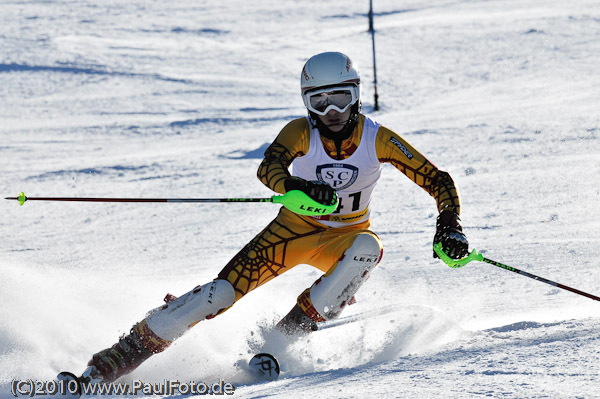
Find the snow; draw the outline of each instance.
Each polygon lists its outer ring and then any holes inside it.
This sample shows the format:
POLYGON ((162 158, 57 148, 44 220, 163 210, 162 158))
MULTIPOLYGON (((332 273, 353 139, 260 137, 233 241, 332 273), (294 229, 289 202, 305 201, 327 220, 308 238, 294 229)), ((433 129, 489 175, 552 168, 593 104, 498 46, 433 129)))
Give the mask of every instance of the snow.
MULTIPOLYGON (((15 1, 2 1, 0 17, 0 192, 4 198, 24 191, 28 196, 237 197, 271 196, 254 175, 263 151, 289 119, 305 115, 297 82, 303 62, 317 52, 335 50, 347 53, 358 63, 363 77, 363 111, 403 136, 455 179, 463 198, 462 220, 471 245, 489 258, 600 296, 600 207, 600 113, 600 3, 590 0, 541 2, 532 0, 374 1, 380 111, 373 112, 373 76, 367 2, 240 1, 215 2, 15 1)), ((221 378, 237 386, 234 397, 354 398, 371 397, 439 397, 600 398, 600 303, 480 262, 453 270, 431 256, 436 210, 431 198, 392 167, 386 167, 374 196, 372 227, 384 241, 384 258, 345 315, 398 304, 399 312, 320 332, 284 349, 268 330, 320 274, 308 265, 297 267, 254 292, 218 318, 199 324, 164 353, 152 358, 129 377, 147 382, 171 379, 214 382, 221 378), (250 383, 234 364, 262 347, 264 339, 280 357, 283 373, 278 382, 250 383)), ((0 398, 9 398, 12 379, 49 380, 62 370, 82 372, 92 353, 111 345, 169 292, 178 296, 215 277, 228 260, 276 215, 277 207, 269 204, 105 204, 30 202, 22 206, 2 199, 0 225, 0 398)))

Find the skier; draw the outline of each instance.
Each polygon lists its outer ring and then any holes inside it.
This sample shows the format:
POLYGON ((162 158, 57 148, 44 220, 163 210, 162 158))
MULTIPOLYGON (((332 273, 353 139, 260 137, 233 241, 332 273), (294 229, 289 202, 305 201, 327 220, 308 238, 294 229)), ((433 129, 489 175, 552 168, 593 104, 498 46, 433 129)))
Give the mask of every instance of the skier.
POLYGON ((336 193, 340 201, 336 212, 325 216, 302 216, 283 208, 272 222, 231 259, 214 280, 196 288, 178 298, 167 296, 165 305, 152 311, 113 346, 94 355, 82 377, 87 382, 110 382, 132 371, 152 355, 163 351, 175 340, 200 321, 213 318, 229 308, 249 292, 299 264, 310 264, 325 273, 299 296, 296 305, 277 325, 278 329, 292 337, 308 333, 312 323, 336 318, 353 299, 355 294, 382 257, 382 244, 377 235, 369 229, 371 195, 381 172, 381 163, 390 163, 427 192, 436 200, 438 212, 434 243, 441 242, 445 252, 453 258, 461 258, 468 253, 468 242, 461 228, 459 194, 450 175, 438 169, 403 138, 361 113, 360 78, 357 68, 346 55, 336 52, 316 54, 306 62, 301 73, 301 94, 309 116, 289 121, 266 151, 257 176, 269 189, 282 194, 292 190, 300 190, 322 204, 330 204, 336 193))

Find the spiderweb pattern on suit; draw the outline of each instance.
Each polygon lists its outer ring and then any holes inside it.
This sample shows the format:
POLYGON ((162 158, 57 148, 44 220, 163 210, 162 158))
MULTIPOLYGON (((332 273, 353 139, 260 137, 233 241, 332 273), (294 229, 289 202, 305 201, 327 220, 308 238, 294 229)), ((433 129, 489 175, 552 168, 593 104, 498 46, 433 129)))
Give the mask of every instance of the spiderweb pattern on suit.
POLYGON ((325 229, 314 225, 295 226, 291 227, 283 224, 276 218, 260 233, 241 250, 231 260, 219 274, 218 278, 228 280, 235 287, 236 301, 252 290, 288 270, 296 264, 286 264, 288 248, 293 241, 309 236, 322 233, 325 229))
POLYGON ((450 175, 446 172, 435 168, 430 162, 426 160, 419 166, 415 168, 408 165, 396 159, 388 158, 379 158, 380 162, 385 163, 390 163, 403 173, 410 179, 426 191, 437 200, 438 212, 447 209, 451 209, 460 214, 460 199, 454 182, 450 175))

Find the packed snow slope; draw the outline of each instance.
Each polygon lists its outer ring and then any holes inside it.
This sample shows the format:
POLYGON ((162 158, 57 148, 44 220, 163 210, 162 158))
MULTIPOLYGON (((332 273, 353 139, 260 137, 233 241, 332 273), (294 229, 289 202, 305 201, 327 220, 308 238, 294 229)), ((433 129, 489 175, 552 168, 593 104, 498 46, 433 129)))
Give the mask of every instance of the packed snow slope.
MULTIPOLYGON (((290 119, 306 115, 299 93, 299 74, 304 61, 317 52, 336 50, 349 54, 362 70, 363 111, 406 138, 440 168, 451 173, 462 194, 464 229, 472 246, 489 258, 600 296, 600 68, 600 3, 591 0, 519 1, 486 0, 374 1, 379 111, 374 112, 371 35, 368 31, 368 1, 100 1, 1 1, 0 8, 0 193, 3 198, 23 191, 30 196, 176 197, 260 197, 273 195, 254 177, 264 149, 290 119)), ((261 349, 272 325, 294 305, 297 296, 320 275, 311 266, 299 266, 254 292, 218 318, 200 324, 163 353, 152 358, 129 378, 150 382, 171 379, 213 382, 221 378, 237 386, 235 397, 422 398, 439 397, 600 398, 600 303, 480 262, 453 270, 431 256, 436 212, 434 200, 392 167, 386 167, 373 199, 372 229, 379 234, 385 247, 383 259, 346 315, 397 304, 398 312, 322 332, 287 348, 267 338, 267 348, 279 354, 284 371, 278 382, 253 384, 235 364, 261 349)), ((278 213, 273 204, 107 204, 30 202, 20 207, 16 201, 0 201, 0 398, 9 398, 13 379, 52 379, 60 370, 82 372, 92 353, 111 345, 169 293, 179 295, 214 278, 227 261, 278 213)))

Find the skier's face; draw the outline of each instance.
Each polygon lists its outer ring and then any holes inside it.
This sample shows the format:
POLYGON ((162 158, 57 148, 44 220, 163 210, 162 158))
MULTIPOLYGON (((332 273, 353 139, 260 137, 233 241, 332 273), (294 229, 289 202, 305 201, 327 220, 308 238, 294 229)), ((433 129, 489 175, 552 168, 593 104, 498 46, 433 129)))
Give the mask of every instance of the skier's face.
POLYGON ((325 115, 318 115, 318 116, 322 123, 326 125, 330 130, 334 132, 338 132, 342 130, 350 117, 351 109, 350 108, 345 111, 341 113, 335 110, 331 110, 325 115))

